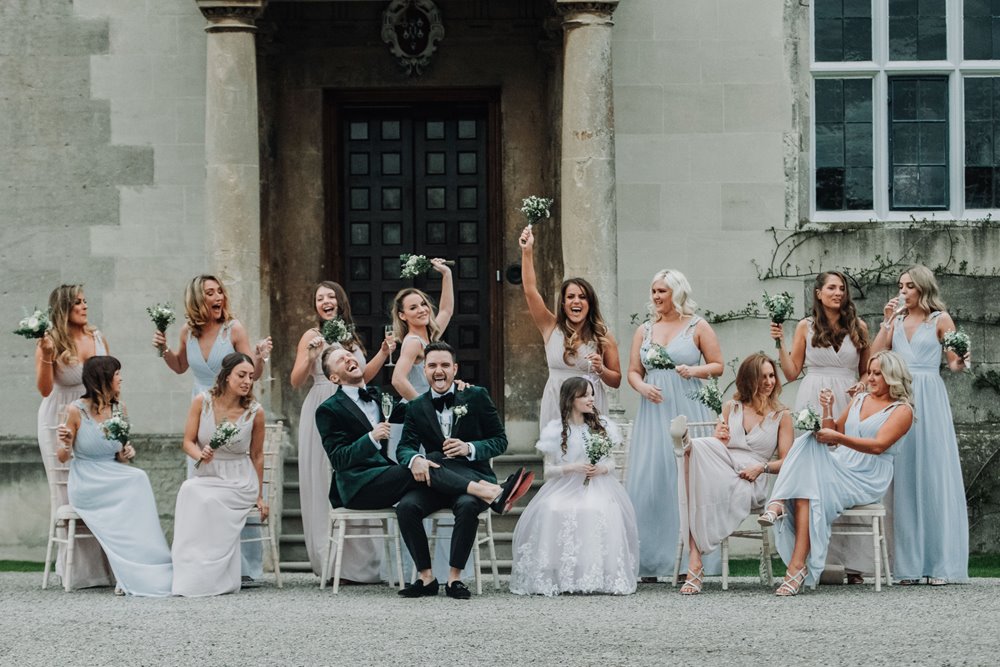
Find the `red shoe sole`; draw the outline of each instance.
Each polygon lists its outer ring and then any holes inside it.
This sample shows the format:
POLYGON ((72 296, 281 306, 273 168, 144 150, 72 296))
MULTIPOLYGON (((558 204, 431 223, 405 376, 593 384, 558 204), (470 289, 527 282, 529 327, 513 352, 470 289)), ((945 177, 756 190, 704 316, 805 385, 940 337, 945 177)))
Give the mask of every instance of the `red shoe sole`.
POLYGON ((515 502, 525 495, 530 488, 535 476, 533 471, 527 471, 519 482, 515 489, 505 503, 504 513, 509 512, 515 502))

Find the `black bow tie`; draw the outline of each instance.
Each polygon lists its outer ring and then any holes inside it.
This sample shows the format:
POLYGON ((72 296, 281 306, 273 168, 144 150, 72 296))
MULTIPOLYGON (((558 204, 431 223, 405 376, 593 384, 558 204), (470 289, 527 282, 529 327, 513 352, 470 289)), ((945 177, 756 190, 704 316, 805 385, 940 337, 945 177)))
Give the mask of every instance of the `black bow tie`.
POLYGON ((365 387, 359 388, 358 395, 360 400, 366 402, 371 402, 377 399, 378 395, 377 390, 373 387, 365 387))
POLYGON ((441 412, 447 408, 453 407, 455 403, 455 396, 454 392, 450 392, 442 396, 436 397, 432 397, 432 402, 434 407, 437 412, 441 412))

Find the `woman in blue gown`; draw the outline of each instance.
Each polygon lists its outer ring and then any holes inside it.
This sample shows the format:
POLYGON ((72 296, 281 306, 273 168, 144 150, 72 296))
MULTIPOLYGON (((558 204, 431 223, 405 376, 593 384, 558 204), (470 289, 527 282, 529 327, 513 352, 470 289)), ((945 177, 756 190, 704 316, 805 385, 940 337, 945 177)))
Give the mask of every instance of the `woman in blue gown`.
MULTIPOLYGON (((957 441, 949 399, 940 372, 943 336, 956 327, 939 295, 939 288, 932 272, 922 265, 914 265, 901 275, 898 282, 899 296, 885 304, 885 319, 873 344, 875 349, 891 348, 907 362, 914 378, 914 400, 917 419, 895 461, 891 498, 893 532, 894 574, 903 585, 916 583, 925 576, 930 584, 962 583, 968 581, 968 515, 957 441)), ((948 350, 947 364, 952 373, 966 370, 969 361, 948 350)))
POLYGON ((102 423, 123 407, 119 402, 121 378, 120 362, 110 355, 88 358, 83 367, 84 396, 70 406, 66 426, 59 426, 59 438, 62 446, 56 454, 61 462, 69 460, 68 497, 71 505, 84 521, 101 545, 114 573, 119 590, 129 595, 159 597, 170 595, 172 576, 171 556, 160 523, 152 488, 145 472, 126 463, 136 454, 132 446, 107 437, 102 423))
MULTIPOLYGON (((654 275, 651 286, 650 320, 640 325, 633 336, 628 373, 628 382, 642 397, 633 427, 626 480, 626 487, 635 509, 640 541, 640 575, 645 583, 651 583, 658 577, 672 576, 680 531, 677 485, 677 467, 669 432, 670 421, 679 415, 685 415, 690 422, 714 420, 715 416, 702 404, 689 396, 700 388, 702 379, 719 376, 723 373, 722 353, 714 331, 706 321, 695 314, 696 304, 690 297, 691 288, 683 274, 674 270, 664 270, 654 275), (654 346, 665 348, 676 368, 655 368, 649 354, 654 346)), ((710 573, 715 572, 719 560, 706 559, 705 568, 710 573)))
POLYGON ((762 526, 775 525, 775 546, 787 567, 787 573, 776 592, 778 596, 796 595, 804 584, 815 587, 825 565, 833 522, 844 510, 857 505, 880 502, 891 481, 893 460, 899 449, 894 446, 907 432, 913 420, 911 378, 904 361, 893 352, 883 351, 871 357, 868 365, 867 392, 855 397, 847 410, 835 421, 832 415, 833 391, 824 391, 820 398, 823 411, 822 424, 835 427, 806 433, 795 441, 781 468, 765 512, 757 519, 762 526))

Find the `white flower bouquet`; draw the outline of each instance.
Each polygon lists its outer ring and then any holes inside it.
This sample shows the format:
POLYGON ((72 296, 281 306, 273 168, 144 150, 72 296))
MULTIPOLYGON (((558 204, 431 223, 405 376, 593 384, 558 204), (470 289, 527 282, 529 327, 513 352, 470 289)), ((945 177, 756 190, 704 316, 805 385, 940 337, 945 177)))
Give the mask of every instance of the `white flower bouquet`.
MULTIPOLYGON (((584 435, 585 452, 591 465, 595 465, 601 460, 610 455, 614 447, 614 444, 609 435, 589 429, 584 435)), ((584 481, 585 486, 589 484, 591 478, 587 477, 584 481)))
MULTIPOLYGON (((208 444, 214 450, 224 446, 230 443, 239 431, 239 427, 234 423, 228 421, 224 421, 218 424, 208 444)), ((200 468, 201 460, 195 463, 195 468, 200 468)))
POLYGON ((702 384, 698 390, 689 394, 689 398, 696 400, 710 409, 718 416, 722 414, 722 391, 720 390, 717 378, 713 377, 702 384))
POLYGON ((131 425, 120 408, 116 406, 112 412, 112 416, 103 422, 103 431, 106 439, 117 440, 123 447, 129 442, 131 425))
POLYGON ((51 325, 49 318, 48 311, 43 311, 36 308, 33 313, 22 318, 18 324, 18 328, 13 331, 14 334, 30 339, 37 339, 42 338, 49 329, 51 325))
POLYGON ((952 330, 945 333, 942 341, 944 350, 949 350, 953 352, 962 359, 970 351, 971 340, 968 334, 960 329, 958 330, 952 330))
POLYGON ((646 361, 652 369, 673 369, 677 366, 668 353, 665 347, 656 343, 652 343, 649 348, 646 354, 646 361))
POLYGON ((348 325, 338 316, 333 318, 322 323, 321 334, 328 345, 342 344, 352 339, 354 335, 353 326, 348 325))
POLYGON ((551 217, 550 209, 555 200, 548 198, 540 197, 532 195, 522 200, 521 213, 526 217, 529 229, 542 219, 551 217))
POLYGON ((821 427, 821 420, 819 415, 812 406, 807 406, 794 415, 793 422, 794 427, 799 430, 817 432, 821 427))
MULTIPOLYGON (((792 315, 794 306, 794 299, 788 292, 784 292, 774 295, 770 295, 765 291, 762 298, 763 304, 768 311, 772 322, 780 325, 792 315)), ((779 349, 781 344, 780 340, 775 340, 775 346, 779 349)))
MULTIPOLYGON (((401 269, 400 276, 405 279, 415 278, 424 274, 433 268, 433 264, 425 255, 409 254, 405 253, 400 255, 401 269)), ((454 266, 454 261, 448 260, 443 263, 448 266, 454 266)))
MULTIPOLYGON (((146 308, 146 310, 157 330, 162 333, 165 333, 169 325, 175 322, 176 319, 172 304, 161 304, 157 304, 146 308)), ((158 351, 161 357, 164 355, 165 349, 161 346, 158 351)))

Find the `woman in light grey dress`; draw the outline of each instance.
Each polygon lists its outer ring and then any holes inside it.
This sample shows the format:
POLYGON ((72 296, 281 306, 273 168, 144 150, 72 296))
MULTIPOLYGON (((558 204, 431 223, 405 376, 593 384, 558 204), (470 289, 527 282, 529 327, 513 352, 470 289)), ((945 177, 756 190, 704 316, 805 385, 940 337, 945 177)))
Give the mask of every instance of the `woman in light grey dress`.
POLYGON ((868 393, 859 394, 837 421, 832 416, 832 392, 824 392, 821 398, 823 412, 822 425, 831 427, 805 433, 796 440, 784 462, 765 512, 758 520, 762 526, 775 525, 776 547, 787 567, 784 580, 776 591, 777 596, 796 596, 804 584, 814 588, 824 568, 832 524, 845 509, 858 505, 880 502, 892 479, 893 459, 898 453, 896 445, 906 434, 913 421, 911 377, 904 361, 893 352, 881 351, 870 358, 867 375, 868 393))
POLYGON ((585 377, 594 386, 596 407, 600 413, 607 414, 607 400, 605 387, 620 388, 622 376, 617 342, 609 330, 601 314, 596 292, 589 282, 580 277, 572 277, 562 283, 556 312, 549 310, 537 286, 533 255, 534 237, 531 227, 526 227, 518 240, 522 250, 522 285, 530 314, 543 339, 548 373, 540 402, 539 429, 543 429, 553 420, 562 419, 558 409, 561 384, 570 377, 585 377))
MULTIPOLYGON (((312 383, 302 404, 298 427, 298 460, 300 509, 306 548, 313 573, 320 576, 327 549, 329 527, 331 467, 316 425, 315 416, 318 407, 340 388, 324 375, 321 365, 322 352, 331 346, 345 347, 339 343, 327 344, 321 333, 323 323, 338 317, 349 327, 354 324, 347 295, 340 283, 322 280, 314 291, 313 307, 318 320, 317 325, 306 330, 300 338, 290 379, 292 387, 301 388, 311 379, 312 383)), ((378 582, 381 547, 381 540, 354 538, 345 541, 341 575, 347 581, 369 583, 378 582)), ((371 381, 382 368, 395 346, 393 340, 385 339, 371 361, 366 364, 364 349, 356 335, 345 344, 363 369, 365 382, 371 381)), ((347 528, 349 534, 362 534, 367 529, 353 521, 347 528)))
MULTIPOLYGON (((651 319, 638 327, 633 337, 628 374, 629 384, 642 396, 632 431, 626 486, 635 508, 640 538, 640 575, 646 583, 652 583, 659 577, 672 576, 680 531, 677 485, 677 466, 669 433, 670 422, 679 415, 685 415, 689 421, 710 421, 716 418, 703 404, 690 396, 701 387, 701 380, 719 376, 723 373, 722 353, 713 329, 705 320, 695 314, 696 304, 690 297, 691 286, 681 272, 665 269, 654 276, 651 285, 651 319), (653 367, 650 352, 663 347, 676 366, 670 369, 653 367)), ((705 567, 712 573, 719 559, 705 567)))
POLYGON ((86 394, 72 405, 67 423, 58 430, 62 446, 58 453, 59 461, 71 463, 67 488, 70 503, 93 533, 109 560, 120 591, 128 595, 162 597, 170 594, 172 577, 171 555, 162 531, 154 495, 147 474, 142 470, 127 464, 136 454, 130 443, 123 444, 104 432, 104 424, 119 411, 125 415, 124 405, 119 402, 122 377, 118 360, 110 356, 91 357, 84 365, 83 378, 86 394))
POLYGON ((172 555, 174 571, 172 594, 193 597, 215 595, 239 591, 241 584, 240 533, 252 508, 257 507, 264 518, 269 510, 261 495, 263 480, 263 447, 265 418, 262 408, 253 398, 253 363, 250 357, 237 352, 226 356, 214 388, 194 398, 185 428, 184 452, 200 464, 194 475, 183 483, 177 497, 172 555), (236 434, 225 444, 215 450, 209 445, 217 428, 224 421, 236 426, 236 434))
MULTIPOLYGON (((771 335, 779 344, 778 356, 786 381, 793 382, 804 369, 805 373, 797 389, 794 411, 798 412, 809 405, 818 409, 820 390, 829 389, 833 392, 833 414, 840 415, 846 410, 852 396, 863 389, 865 383, 858 378, 864 375, 871 351, 867 325, 857 314, 851 295, 846 274, 836 271, 827 271, 816 276, 813 291, 812 316, 798 322, 794 333, 791 351, 785 348, 782 325, 771 323, 771 335)), ((831 537, 827 560, 828 574, 839 575, 831 566, 844 567, 847 584, 863 584, 863 575, 872 571, 870 544, 867 538, 836 535, 831 537)), ((866 518, 844 518, 844 523, 867 524, 866 518)))
POLYGON ((778 399, 781 389, 774 362, 761 352, 746 357, 738 369, 734 399, 724 405, 722 417, 713 437, 691 439, 686 445, 684 455, 684 474, 678 479, 681 528, 681 535, 688 535, 689 553, 688 573, 679 593, 686 595, 700 594, 703 582, 702 554, 713 553, 727 536, 733 533, 755 507, 761 508, 767 497, 767 476, 779 471, 793 440, 792 418, 778 399), (777 449, 778 459, 771 461, 777 449))
MULTIPOLYGON (((103 335, 88 323, 88 307, 82 285, 62 285, 51 292, 49 299, 51 329, 38 342, 35 354, 36 385, 43 398, 37 416, 38 440, 46 475, 50 483, 56 483, 56 502, 60 505, 68 503, 65 471, 57 470, 53 458, 60 446, 57 434, 58 425, 66 422, 68 406, 85 394, 82 377, 84 363, 91 357, 108 355, 108 345, 103 335)), ((99 543, 96 539, 85 538, 76 540, 71 584, 72 588, 81 588, 113 585, 114 579, 111 568, 99 543)), ((65 545, 59 544, 54 571, 61 579, 64 575, 65 545)), ((78 532, 87 532, 86 527, 78 527, 78 532)))

